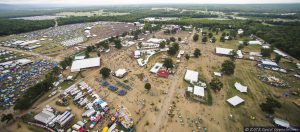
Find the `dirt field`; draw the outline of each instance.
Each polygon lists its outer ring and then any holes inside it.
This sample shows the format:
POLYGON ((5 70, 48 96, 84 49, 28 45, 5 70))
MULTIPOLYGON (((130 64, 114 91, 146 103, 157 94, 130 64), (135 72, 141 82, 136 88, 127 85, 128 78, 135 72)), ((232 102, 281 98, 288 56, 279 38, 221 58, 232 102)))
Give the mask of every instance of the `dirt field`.
MULTIPOLYGON (((200 79, 209 83, 213 77, 213 72, 220 71, 222 63, 229 58, 224 56, 215 55, 215 47, 224 47, 237 49, 238 44, 238 40, 234 40, 223 43, 219 43, 219 37, 217 37, 218 41, 214 44, 209 43, 203 44, 200 41, 202 37, 200 37, 198 42, 192 42, 192 34, 185 31, 172 35, 164 35, 161 31, 154 34, 158 38, 169 38, 173 36, 176 38, 180 37, 188 40, 189 44, 180 46, 180 49, 185 51, 185 53, 192 53, 195 48, 200 48, 202 55, 198 58, 191 57, 188 61, 182 57, 175 74, 167 78, 160 78, 150 73, 149 70, 155 63, 160 61, 162 56, 167 53, 160 53, 153 56, 146 67, 139 67, 136 60, 131 56, 136 47, 124 48, 120 50, 112 49, 111 52, 101 54, 101 68, 94 68, 82 72, 83 80, 96 91, 102 97, 109 103, 109 106, 115 108, 121 105, 125 106, 131 113, 136 125, 136 132, 186 132, 194 130, 198 130, 202 131, 206 130, 215 132, 224 131, 243 131, 243 127, 248 126, 273 126, 269 120, 259 108, 259 103, 264 102, 267 95, 280 95, 287 91, 293 91, 299 89, 300 82, 291 76, 286 76, 279 73, 258 68, 255 61, 239 59, 235 61, 236 67, 234 76, 224 76, 220 78, 224 85, 223 89, 219 93, 212 92, 212 96, 213 104, 210 106, 189 100, 185 96, 185 92, 188 85, 183 79, 186 69, 194 70, 200 72, 200 79), (117 81, 123 82, 133 88, 124 96, 120 96, 116 93, 108 90, 108 88, 100 85, 102 79, 98 71, 103 67, 107 67, 114 71, 120 68, 125 68, 130 72, 125 77, 121 79, 111 76, 105 80, 112 84, 116 85, 117 81), (257 76, 259 74, 269 74, 281 77, 291 83, 291 88, 282 89, 273 87, 260 81, 257 76), (231 106, 225 101, 229 98, 236 95, 240 96, 246 102, 236 107, 231 106), (248 93, 240 93, 234 87, 235 81, 237 81, 248 87, 248 93), (144 89, 145 82, 139 78, 144 75, 153 87, 149 92, 144 89), (171 118, 168 114, 171 104, 174 110, 174 116, 171 118), (127 84, 123 80, 128 80, 127 84), (254 116, 254 120, 249 117, 254 116)), ((300 115, 300 108, 292 103, 294 100, 300 98, 292 95, 288 97, 281 97, 277 99, 282 103, 282 108, 276 110, 275 116, 288 120, 292 125, 300 126, 300 121, 297 115, 300 115)), ((77 119, 81 119, 82 110, 76 107, 71 105, 73 112, 75 112, 77 119)), ((253 51, 258 52, 260 47, 254 46, 249 46, 244 48, 246 52, 253 51)), ((57 107, 51 100, 49 104, 59 110, 64 108, 57 107)), ((42 108, 45 103, 43 103, 37 108, 42 108)), ((281 65, 285 65, 283 60, 281 65)), ((15 123, 12 128, 16 127, 15 123)), ((97 40, 89 42, 92 43, 97 40)))

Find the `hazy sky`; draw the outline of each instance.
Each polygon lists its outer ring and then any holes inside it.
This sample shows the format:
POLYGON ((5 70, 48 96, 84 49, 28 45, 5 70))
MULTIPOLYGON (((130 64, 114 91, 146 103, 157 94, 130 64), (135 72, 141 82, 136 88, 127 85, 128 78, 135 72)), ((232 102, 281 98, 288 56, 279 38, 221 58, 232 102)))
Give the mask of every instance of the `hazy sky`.
POLYGON ((15 4, 75 4, 94 5, 98 5, 117 4, 151 4, 160 3, 164 4, 171 3, 180 3, 185 4, 183 3, 189 4, 187 3, 207 4, 217 3, 224 4, 239 4, 258 3, 300 3, 300 0, 0 0, 0 3, 15 4))

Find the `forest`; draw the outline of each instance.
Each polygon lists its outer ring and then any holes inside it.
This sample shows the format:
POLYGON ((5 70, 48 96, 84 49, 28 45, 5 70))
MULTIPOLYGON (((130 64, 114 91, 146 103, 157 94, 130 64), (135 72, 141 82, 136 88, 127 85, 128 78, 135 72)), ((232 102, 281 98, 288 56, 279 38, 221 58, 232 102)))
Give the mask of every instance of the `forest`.
POLYGON ((20 20, 4 19, 0 19, 0 36, 10 35, 12 34, 16 34, 33 31, 36 30, 43 29, 47 28, 52 27, 56 24, 55 23, 53 20, 46 20, 36 21, 20 20))

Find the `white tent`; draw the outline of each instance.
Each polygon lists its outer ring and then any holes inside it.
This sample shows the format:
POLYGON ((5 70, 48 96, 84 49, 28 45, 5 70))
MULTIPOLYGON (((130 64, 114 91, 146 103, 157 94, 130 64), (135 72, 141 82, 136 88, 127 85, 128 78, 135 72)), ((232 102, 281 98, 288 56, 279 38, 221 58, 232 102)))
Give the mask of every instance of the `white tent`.
POLYGON ((193 87, 188 87, 187 90, 189 92, 193 92, 193 87))
POLYGON ((249 41, 248 44, 251 45, 261 45, 263 44, 259 41, 249 41))
POLYGON ((91 58, 87 59, 77 60, 73 61, 71 68, 71 72, 77 72, 81 70, 81 69, 95 67, 100 66, 100 57, 95 57, 97 58, 91 58))
POLYGON ((220 72, 214 72, 214 75, 217 76, 221 77, 222 75, 222 73, 220 72))
POLYGON ((283 57, 288 57, 288 55, 279 50, 275 49, 277 50, 273 50, 275 53, 283 57))
POLYGON ((187 81, 192 82, 190 83, 197 82, 198 82, 198 77, 199 73, 195 71, 189 70, 187 70, 185 76, 184 80, 185 79, 187 81))
POLYGON ((115 76, 120 77, 124 77, 127 72, 126 69, 119 69, 115 72, 115 76))
POLYGON ((247 92, 247 86, 244 86, 237 82, 234 84, 234 85, 237 90, 241 92, 247 92))
POLYGON ((85 56, 75 56, 75 60, 81 60, 85 58, 85 56))
MULTIPOLYGON (((216 54, 225 55, 231 55, 231 52, 234 50, 232 49, 224 48, 216 47, 216 54)), ((237 58, 243 58, 243 54, 242 54, 241 50, 237 50, 236 52, 238 56, 237 58)))
POLYGON ((149 43, 152 43, 159 44, 164 41, 165 41, 165 39, 151 38, 150 39, 146 41, 149 43))
POLYGON ((43 110, 43 111, 38 114, 34 116, 34 119, 45 124, 48 124, 55 116, 52 112, 43 110))
POLYGON ((241 103, 245 101, 244 100, 238 96, 237 95, 233 97, 228 99, 227 102, 229 102, 232 106, 236 106, 241 103))
POLYGON ((282 127, 289 128, 290 126, 289 122, 288 121, 277 118, 274 118, 273 120, 275 124, 281 126, 282 127))
POLYGON ((194 93, 193 91, 194 95, 195 95, 199 96, 204 97, 204 88, 203 87, 195 86, 194 87, 194 93))
POLYGON ((150 72, 156 74, 163 65, 164 64, 159 63, 156 63, 150 70, 150 72))

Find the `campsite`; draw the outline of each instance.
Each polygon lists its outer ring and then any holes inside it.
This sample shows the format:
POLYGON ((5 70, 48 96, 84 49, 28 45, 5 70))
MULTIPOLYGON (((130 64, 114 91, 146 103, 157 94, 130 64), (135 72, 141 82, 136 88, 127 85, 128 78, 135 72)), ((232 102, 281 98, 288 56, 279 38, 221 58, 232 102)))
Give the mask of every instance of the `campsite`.
MULTIPOLYGON (((216 18, 221 20, 198 18, 154 17, 149 16, 130 22, 99 21, 58 25, 48 28, 29 32, 0 37, 0 85, 1 115, 14 113, 13 122, 1 123, 5 131, 83 131, 129 131, 145 132, 194 131, 243 131, 245 126, 260 126, 293 128, 300 125, 299 114, 300 114, 299 97, 300 93, 299 86, 300 61, 282 50, 273 47, 273 45, 253 34, 245 34, 250 30, 233 27, 237 25, 226 25, 230 18, 216 18), (221 26, 204 24, 208 21, 214 23, 222 22, 221 26), (180 23, 189 20, 194 23, 189 25, 180 23), (194 24, 199 21, 204 23, 194 24), (21 105, 26 102, 26 106, 21 105), (44 90, 35 90, 39 88, 44 90)), ((83 11, 74 12, 68 11, 56 13, 57 16, 66 16, 61 18, 44 17, 53 21, 62 21, 74 17, 85 17, 89 19, 100 17, 124 16, 132 14, 124 11, 116 12, 110 12, 105 10, 83 11)), ((211 12, 211 15, 224 13, 218 12, 211 12)), ((27 18, 31 19, 44 19, 42 18, 27 18)))

